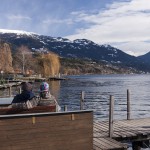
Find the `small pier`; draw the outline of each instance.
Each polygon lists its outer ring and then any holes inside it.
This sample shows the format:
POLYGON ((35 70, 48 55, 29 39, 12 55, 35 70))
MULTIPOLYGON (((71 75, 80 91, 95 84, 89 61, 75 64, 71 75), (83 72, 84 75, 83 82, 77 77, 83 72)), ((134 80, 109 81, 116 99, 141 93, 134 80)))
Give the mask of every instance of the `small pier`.
POLYGON ((18 86, 21 85, 21 82, 12 82, 14 83, 10 83, 2 84, 0 85, 0 89, 4 89, 9 88, 14 86, 18 86))
POLYGON ((52 81, 63 80, 67 80, 67 78, 59 77, 50 77, 49 76, 48 81, 52 81))
POLYGON ((111 138, 106 137, 104 138, 93 138, 93 150, 127 150, 127 145, 119 142, 115 140, 114 140, 111 138))
POLYGON ((95 150, 101 149, 106 150, 111 150, 116 149, 114 150, 121 149, 127 149, 127 145, 121 143, 125 142, 129 142, 132 143, 132 149, 135 150, 140 150, 141 146, 143 148, 149 148, 150 132, 150 118, 143 118, 141 119, 136 119, 126 120, 114 121, 113 124, 113 131, 111 139, 109 136, 109 121, 105 121, 99 122, 101 121, 94 122, 93 126, 94 140, 94 144, 95 150))
MULTIPOLYGON (((111 94, 110 97, 109 112, 109 116, 108 121, 94 121, 93 124, 93 149, 96 150, 127 150, 129 146, 129 142, 130 143, 130 147, 132 147, 132 150, 141 150, 141 148, 149 148, 150 150, 150 117, 148 118, 141 118, 131 119, 131 115, 130 98, 130 92, 131 91, 127 90, 127 111, 125 115, 127 116, 127 119, 121 120, 114 120, 114 98, 111 94)), ((84 97, 84 93, 82 90, 81 95, 81 101, 80 99, 81 110, 83 109, 84 97)))

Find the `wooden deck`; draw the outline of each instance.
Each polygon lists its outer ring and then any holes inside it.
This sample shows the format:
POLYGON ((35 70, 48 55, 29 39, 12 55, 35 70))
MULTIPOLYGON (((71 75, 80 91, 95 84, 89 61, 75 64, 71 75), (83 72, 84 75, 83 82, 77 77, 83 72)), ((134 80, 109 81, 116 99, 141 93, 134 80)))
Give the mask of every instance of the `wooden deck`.
POLYGON ((133 149, 140 149, 140 147, 149 148, 150 132, 150 118, 146 118, 142 119, 126 120, 117 121, 114 121, 113 124, 113 134, 112 139, 108 138, 109 136, 109 123, 110 122, 106 121, 98 122, 100 121, 94 122, 94 128, 93 126, 94 132, 94 147, 96 147, 95 150, 101 149, 105 150, 122 149, 126 149, 127 147, 127 146, 122 144, 121 141, 130 141, 133 145, 133 149), (118 142, 119 141, 121 142, 118 142))
POLYGON ((106 138, 101 138, 95 137, 97 138, 93 138, 93 150, 126 150, 127 149, 127 145, 119 142, 111 138, 105 137, 106 138))

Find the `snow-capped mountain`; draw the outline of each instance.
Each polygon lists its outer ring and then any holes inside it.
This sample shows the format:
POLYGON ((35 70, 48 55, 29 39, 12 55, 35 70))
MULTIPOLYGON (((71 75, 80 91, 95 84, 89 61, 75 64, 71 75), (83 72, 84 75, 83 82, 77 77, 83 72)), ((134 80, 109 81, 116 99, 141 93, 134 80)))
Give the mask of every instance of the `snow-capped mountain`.
POLYGON ((139 58, 139 59, 150 65, 150 52, 147 53, 143 55, 137 57, 139 58))
POLYGON ((23 31, 21 30, 10 30, 4 29, 0 29, 0 33, 4 34, 7 33, 11 33, 9 34, 13 33, 19 35, 29 35, 27 36, 31 35, 34 35, 35 33, 23 31))
POLYGON ((99 45, 95 43, 92 41, 85 39, 77 39, 73 41, 71 41, 68 39, 60 37, 55 37, 40 35, 34 33, 22 31, 14 30, 4 30, 0 29, 0 39, 12 44, 13 50, 22 45, 29 46, 27 47, 33 51, 51 51, 57 53, 59 56, 64 57, 71 57, 101 61, 108 62, 108 63, 120 65, 130 67, 137 68, 145 71, 150 70, 150 66, 148 66, 138 58, 125 53, 124 52, 109 45, 99 45))

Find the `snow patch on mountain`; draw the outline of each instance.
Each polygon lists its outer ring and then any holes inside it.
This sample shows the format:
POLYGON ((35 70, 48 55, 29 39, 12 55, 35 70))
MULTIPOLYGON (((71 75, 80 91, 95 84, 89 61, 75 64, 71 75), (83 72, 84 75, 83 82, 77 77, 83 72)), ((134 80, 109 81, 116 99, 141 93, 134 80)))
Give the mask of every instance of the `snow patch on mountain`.
POLYGON ((59 37, 53 37, 52 39, 58 42, 66 42, 71 43, 73 42, 68 39, 59 37))
POLYGON ((35 34, 37 33, 30 32, 19 30, 12 30, 4 29, 0 29, 0 33, 4 33, 2 34, 9 33, 14 33, 18 35, 26 35, 30 36, 34 34, 35 34))
POLYGON ((72 42, 82 45, 87 45, 91 44, 96 45, 95 43, 89 40, 85 39, 77 39, 72 42))

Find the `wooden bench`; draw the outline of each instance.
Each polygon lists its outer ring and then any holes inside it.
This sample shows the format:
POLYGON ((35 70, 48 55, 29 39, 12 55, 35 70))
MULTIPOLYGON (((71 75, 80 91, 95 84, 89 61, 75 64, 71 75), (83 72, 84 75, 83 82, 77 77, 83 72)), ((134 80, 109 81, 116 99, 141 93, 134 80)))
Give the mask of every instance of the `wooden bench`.
POLYGON ((9 108, 5 107, 0 109, 0 115, 16 114, 20 114, 33 113, 49 112, 56 112, 56 105, 52 105, 48 106, 37 106, 33 108, 30 109, 26 109, 22 110, 24 109, 14 108, 9 108))
POLYGON ((31 150, 92 150, 93 148, 93 112, 91 111, 74 111, 70 112, 63 112, 41 113, 20 114, 6 115, 0 115, 0 134, 1 132, 0 141, 0 149, 3 150, 24 150, 22 149, 31 150))

